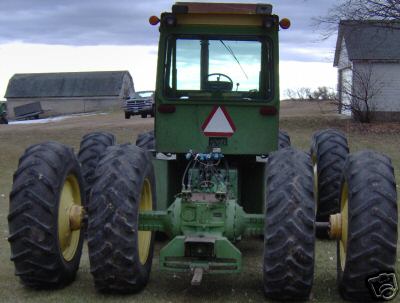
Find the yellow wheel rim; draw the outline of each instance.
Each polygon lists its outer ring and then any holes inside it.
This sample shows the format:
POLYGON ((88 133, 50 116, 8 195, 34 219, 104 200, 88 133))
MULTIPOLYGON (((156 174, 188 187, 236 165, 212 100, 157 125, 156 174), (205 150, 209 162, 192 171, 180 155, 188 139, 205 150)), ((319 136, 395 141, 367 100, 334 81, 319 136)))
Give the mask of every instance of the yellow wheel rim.
POLYGON ((314 191, 315 209, 315 213, 317 213, 318 203, 318 171, 317 158, 315 154, 313 152, 312 154, 312 159, 314 178, 314 191))
POLYGON ((70 223, 70 212, 73 207, 82 205, 79 185, 77 180, 75 176, 71 174, 67 176, 62 189, 60 199, 58 213, 58 236, 59 246, 62 253, 63 257, 66 261, 71 261, 74 257, 76 253, 79 243, 80 235, 80 229, 72 230, 70 223))
POLYGON ((340 257, 341 267, 342 271, 344 271, 346 259, 347 250, 348 230, 348 192, 349 194, 348 186, 347 182, 345 182, 342 187, 340 204, 341 210, 341 237, 339 241, 340 253, 340 257))
MULTIPOLYGON (((140 262, 144 265, 147 261, 149 254, 152 235, 152 231, 138 231, 138 240, 139 256, 140 262)), ((152 196, 151 185, 148 179, 145 179, 142 189, 140 198, 139 211, 150 211, 153 209, 152 200, 152 196)))

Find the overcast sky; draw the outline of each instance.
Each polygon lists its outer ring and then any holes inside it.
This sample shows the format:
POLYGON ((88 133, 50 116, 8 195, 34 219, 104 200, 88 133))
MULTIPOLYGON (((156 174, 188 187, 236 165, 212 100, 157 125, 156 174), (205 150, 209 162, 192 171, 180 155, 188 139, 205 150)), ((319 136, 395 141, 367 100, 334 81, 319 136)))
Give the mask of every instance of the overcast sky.
MULTIPOLYGON (((155 78, 158 29, 148 24, 148 17, 169 10, 174 1, 162 0, 67 0, 63 1, 51 0, 0 0, 0 99, 4 96, 8 80, 14 73, 113 70, 130 70, 137 90, 153 89, 155 78)), ((319 34, 312 25, 312 17, 324 15, 331 6, 338 2, 333 0, 278 0, 266 2, 273 4, 273 12, 281 17, 288 17, 292 22, 292 28, 280 32, 280 53, 281 85, 282 91, 288 88, 327 86, 336 87, 336 71, 332 66, 336 36, 326 41, 321 41, 319 34)), ((259 0, 242 2, 265 2, 259 0)))

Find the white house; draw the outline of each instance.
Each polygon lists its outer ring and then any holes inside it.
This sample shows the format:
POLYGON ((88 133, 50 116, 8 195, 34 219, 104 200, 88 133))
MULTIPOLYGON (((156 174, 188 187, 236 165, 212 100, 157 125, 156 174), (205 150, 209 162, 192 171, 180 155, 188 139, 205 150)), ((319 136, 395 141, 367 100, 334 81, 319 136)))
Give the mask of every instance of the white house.
POLYGON ((338 89, 339 99, 343 105, 340 109, 341 113, 350 114, 349 106, 356 107, 358 106, 364 113, 367 105, 372 113, 372 119, 379 121, 400 121, 400 24, 394 22, 369 20, 367 21, 340 21, 334 61, 334 66, 338 68, 338 89))

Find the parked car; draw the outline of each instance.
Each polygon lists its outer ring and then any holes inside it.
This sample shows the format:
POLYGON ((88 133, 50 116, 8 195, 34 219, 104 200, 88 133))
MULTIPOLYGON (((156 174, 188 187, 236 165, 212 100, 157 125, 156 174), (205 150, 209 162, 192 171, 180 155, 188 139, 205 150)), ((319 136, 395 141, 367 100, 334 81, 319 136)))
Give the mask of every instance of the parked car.
POLYGON ((146 118, 148 114, 152 117, 154 117, 155 110, 154 99, 154 91, 141 91, 133 93, 135 94, 127 99, 126 99, 125 103, 123 107, 125 112, 125 118, 128 119, 132 116, 140 114, 142 118, 146 118))

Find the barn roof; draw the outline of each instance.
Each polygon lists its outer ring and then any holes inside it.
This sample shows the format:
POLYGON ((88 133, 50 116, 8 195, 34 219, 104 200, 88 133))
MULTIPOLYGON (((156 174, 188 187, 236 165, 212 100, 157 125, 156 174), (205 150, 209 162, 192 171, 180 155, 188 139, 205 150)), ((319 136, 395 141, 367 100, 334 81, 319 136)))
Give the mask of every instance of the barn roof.
POLYGON ((105 96, 117 96, 121 94, 121 90, 123 86, 123 80, 126 74, 133 87, 133 82, 131 76, 128 71, 101 71, 99 72, 79 72, 57 73, 42 73, 20 74, 15 74, 9 81, 5 97, 8 98, 21 98, 44 97, 82 97, 105 96))
POLYGON ((339 29, 336 46, 334 62, 334 66, 338 65, 342 40, 344 39, 348 54, 350 60, 400 60, 400 23, 393 21, 382 21, 374 20, 356 21, 342 20, 339 25, 339 29))

